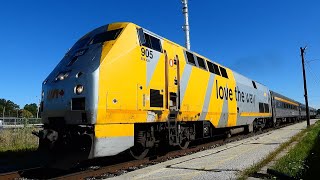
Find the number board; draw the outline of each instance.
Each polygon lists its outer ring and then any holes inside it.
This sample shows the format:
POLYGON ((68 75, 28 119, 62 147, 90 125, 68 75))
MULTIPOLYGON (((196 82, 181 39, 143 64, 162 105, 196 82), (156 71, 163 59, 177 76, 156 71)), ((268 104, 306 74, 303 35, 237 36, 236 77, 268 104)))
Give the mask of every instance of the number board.
POLYGON ((149 62, 154 58, 154 54, 153 56, 154 51, 152 49, 144 48, 146 47, 141 47, 141 60, 143 60, 149 62))

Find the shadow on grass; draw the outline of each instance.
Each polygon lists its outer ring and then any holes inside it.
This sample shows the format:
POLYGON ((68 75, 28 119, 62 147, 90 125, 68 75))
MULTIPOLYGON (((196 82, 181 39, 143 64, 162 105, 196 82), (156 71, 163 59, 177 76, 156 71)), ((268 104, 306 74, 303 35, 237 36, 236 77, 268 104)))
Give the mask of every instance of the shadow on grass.
POLYGON ((320 132, 319 132, 315 141, 316 141, 309 154, 305 161, 304 168, 304 170, 300 173, 298 173, 302 176, 298 178, 307 179, 318 179, 320 176, 320 132))

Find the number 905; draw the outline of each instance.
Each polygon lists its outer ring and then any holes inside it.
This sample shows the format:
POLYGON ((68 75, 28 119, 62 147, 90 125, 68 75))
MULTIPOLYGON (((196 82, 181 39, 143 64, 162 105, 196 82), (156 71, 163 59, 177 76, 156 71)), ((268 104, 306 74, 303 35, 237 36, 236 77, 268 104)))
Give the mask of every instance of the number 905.
POLYGON ((142 47, 141 50, 141 54, 142 56, 146 56, 148 58, 152 59, 153 57, 153 51, 148 49, 146 49, 142 47))

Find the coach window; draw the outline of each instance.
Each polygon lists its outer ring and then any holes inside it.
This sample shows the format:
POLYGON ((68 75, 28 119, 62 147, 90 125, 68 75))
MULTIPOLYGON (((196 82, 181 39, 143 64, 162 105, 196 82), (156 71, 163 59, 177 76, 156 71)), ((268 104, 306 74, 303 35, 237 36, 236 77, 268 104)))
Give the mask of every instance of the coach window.
POLYGON ((196 66, 195 60, 193 54, 187 51, 186 52, 188 64, 189 63, 193 65, 196 66))
POLYGON ((259 103, 259 113, 264 113, 264 103, 259 103))
POLYGON ((204 69, 207 70, 204 59, 200 57, 196 56, 197 58, 198 63, 199 67, 204 69))
POLYGON ((264 103, 264 108, 265 112, 264 110, 265 113, 269 113, 269 105, 266 103, 264 103))
POLYGON ((224 68, 220 66, 220 69, 222 77, 228 78, 228 76, 225 68, 224 68))

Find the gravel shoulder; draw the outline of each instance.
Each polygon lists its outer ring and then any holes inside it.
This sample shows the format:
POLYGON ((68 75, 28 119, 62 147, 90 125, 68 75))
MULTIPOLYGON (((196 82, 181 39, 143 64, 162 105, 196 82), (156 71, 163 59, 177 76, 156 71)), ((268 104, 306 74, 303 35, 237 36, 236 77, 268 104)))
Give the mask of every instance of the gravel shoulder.
MULTIPOLYGON (((171 160, 131 172, 110 179, 235 179, 240 172, 258 162, 286 141, 306 127, 306 122, 302 122, 297 124, 296 124, 279 129, 263 134, 224 145, 216 148, 203 151, 193 154, 171 160)), ((317 120, 311 120, 312 124, 317 120)))

